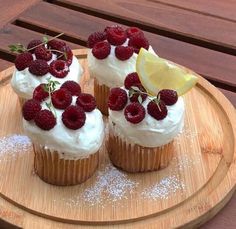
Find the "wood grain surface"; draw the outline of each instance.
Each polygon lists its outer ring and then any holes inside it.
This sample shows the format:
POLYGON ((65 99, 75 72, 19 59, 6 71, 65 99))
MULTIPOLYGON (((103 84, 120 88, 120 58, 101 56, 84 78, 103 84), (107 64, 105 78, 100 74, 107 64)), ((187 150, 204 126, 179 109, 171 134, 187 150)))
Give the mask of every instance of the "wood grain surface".
MULTIPOLYGON (((127 198, 113 203, 104 203, 106 207, 102 209, 100 204, 89 207, 82 199, 79 205, 68 207, 62 199, 68 200, 71 196, 79 194, 84 188, 89 187, 95 182, 95 176, 80 186, 61 188, 49 185, 41 181, 33 172, 33 158, 32 149, 22 155, 16 155, 16 160, 8 161, 0 160, 0 174, 4 174, 0 179, 0 191, 1 195, 0 202, 1 209, 0 214, 3 219, 15 225, 26 228, 36 228, 40 227, 46 228, 91 228, 95 225, 102 225, 96 227, 107 228, 142 228, 147 227, 170 228, 182 226, 188 228, 199 225, 213 217, 227 202, 231 197, 235 189, 236 163, 236 148, 235 144, 236 138, 236 120, 235 109, 219 91, 205 80, 199 76, 199 82, 196 87, 184 96, 186 107, 185 128, 183 132, 175 141, 175 158, 169 167, 158 172, 128 175, 128 178, 141 184, 127 198), (180 178, 179 182, 183 182, 185 188, 178 190, 166 199, 158 199, 142 198, 140 194, 142 190, 159 182, 163 177, 174 175, 180 178), (185 157, 194 163, 186 167, 179 167, 185 157)), ((0 73, 0 105, 1 124, 1 136, 10 135, 16 133, 22 133, 20 109, 17 98, 9 84, 9 78, 13 70, 12 68, 0 73)), ((84 78, 81 83, 83 90, 92 92, 92 82, 89 78, 86 60, 86 51, 76 51, 85 70, 84 78)), ((100 166, 109 163, 104 145, 100 153, 100 166)))

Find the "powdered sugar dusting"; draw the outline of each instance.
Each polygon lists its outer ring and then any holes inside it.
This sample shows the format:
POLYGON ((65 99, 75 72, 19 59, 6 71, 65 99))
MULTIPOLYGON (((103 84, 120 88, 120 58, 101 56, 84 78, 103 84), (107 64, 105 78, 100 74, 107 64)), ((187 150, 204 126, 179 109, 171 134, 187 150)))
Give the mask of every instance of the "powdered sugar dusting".
POLYGON ((156 184, 152 186, 145 189, 144 190, 141 194, 144 198, 150 198, 154 200, 161 199, 167 199, 172 195, 176 193, 176 192, 180 190, 184 190, 185 186, 185 185, 180 179, 180 178, 175 175, 170 175, 172 176, 167 176, 163 178, 156 184))
POLYGON ((21 154, 22 154, 28 151, 31 146, 31 142, 29 138, 27 136, 14 134, 15 135, 12 135, 0 138, 0 161, 6 161, 11 160, 15 158, 21 154))

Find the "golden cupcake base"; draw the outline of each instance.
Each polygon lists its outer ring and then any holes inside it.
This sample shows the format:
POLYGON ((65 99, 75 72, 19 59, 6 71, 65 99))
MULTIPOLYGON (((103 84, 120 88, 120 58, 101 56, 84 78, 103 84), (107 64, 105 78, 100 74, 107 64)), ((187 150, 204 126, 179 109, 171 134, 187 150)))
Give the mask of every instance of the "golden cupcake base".
POLYGON ((88 158, 79 159, 75 160, 67 160, 59 157, 59 153, 56 151, 51 151, 34 143, 34 165, 35 171, 41 179, 47 183, 55 185, 64 186, 74 185, 79 184, 85 181, 93 175, 98 166, 99 156, 98 152, 89 156, 88 158))
POLYGON ((173 142, 170 143, 161 147, 157 147, 153 148, 149 147, 143 147, 136 144, 132 144, 128 143, 118 136, 114 136, 111 132, 109 135, 108 148, 108 152, 111 162, 117 167, 125 171, 133 173, 136 172, 143 172, 154 171, 162 169, 167 167, 173 156, 174 148, 173 142))
POLYGON ((96 100, 97 106, 98 108, 102 113, 103 114, 107 116, 108 114, 108 105, 107 105, 109 93, 110 92, 110 88, 105 85, 100 85, 96 79, 94 79, 94 96, 96 100))

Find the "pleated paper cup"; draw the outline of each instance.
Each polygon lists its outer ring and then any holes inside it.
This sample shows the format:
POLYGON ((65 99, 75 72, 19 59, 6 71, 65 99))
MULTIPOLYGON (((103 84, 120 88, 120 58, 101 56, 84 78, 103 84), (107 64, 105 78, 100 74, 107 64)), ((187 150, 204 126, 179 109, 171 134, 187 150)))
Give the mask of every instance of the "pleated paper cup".
POLYGON ((152 148, 150 147, 143 147, 139 145, 135 144, 130 144, 120 137, 113 135, 111 132, 109 135, 108 148, 108 152, 111 162, 117 167, 125 171, 134 173, 135 172, 143 172, 154 171, 162 169, 168 166, 173 156, 174 149, 173 142, 170 143, 161 147, 152 148))
POLYGON ((96 170, 98 166, 99 156, 98 152, 92 154, 87 158, 72 160, 62 159, 57 151, 52 151, 34 143, 34 155, 35 153, 34 161, 34 165, 35 171, 41 179, 47 183, 55 185, 66 186, 79 184, 85 181, 93 175, 96 170))
POLYGON ((103 84, 104 85, 100 85, 97 81, 98 80, 94 79, 94 96, 96 100, 97 106, 98 108, 102 113, 103 114, 107 116, 108 114, 108 105, 107 105, 109 93, 110 92, 110 88, 103 84))

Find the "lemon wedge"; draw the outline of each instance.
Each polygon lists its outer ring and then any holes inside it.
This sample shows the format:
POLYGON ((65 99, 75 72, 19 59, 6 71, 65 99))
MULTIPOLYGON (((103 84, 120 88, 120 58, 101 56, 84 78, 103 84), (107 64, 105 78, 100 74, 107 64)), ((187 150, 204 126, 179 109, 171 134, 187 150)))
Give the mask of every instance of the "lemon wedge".
POLYGON ((177 91, 179 96, 184 94, 190 90, 197 82, 198 78, 193 72, 186 68, 177 65, 172 62, 165 59, 159 57, 149 52, 142 47, 137 57, 136 66, 136 70, 139 76, 141 82, 145 89, 152 95, 157 95, 158 91, 165 89, 171 89, 177 91))

